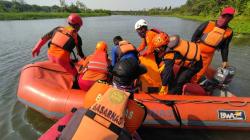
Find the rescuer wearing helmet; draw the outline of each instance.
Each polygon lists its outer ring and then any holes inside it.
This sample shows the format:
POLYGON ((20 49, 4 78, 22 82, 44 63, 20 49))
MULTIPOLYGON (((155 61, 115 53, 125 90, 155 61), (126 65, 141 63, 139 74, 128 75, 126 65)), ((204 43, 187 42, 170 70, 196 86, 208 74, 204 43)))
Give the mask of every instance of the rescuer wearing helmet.
POLYGON ((88 90, 96 81, 101 80, 107 80, 107 76, 108 72, 109 63, 107 51, 108 46, 107 46, 106 42, 102 41, 99 41, 96 45, 96 49, 94 52, 94 53, 89 56, 80 64, 83 68, 83 69, 84 70, 80 71, 80 75, 78 79, 79 88, 85 91, 89 91, 88 90))
POLYGON ((78 54, 81 58, 85 58, 84 54, 83 54, 81 46, 82 46, 82 42, 81 38, 78 34, 78 32, 83 24, 83 22, 81 18, 78 14, 74 13, 71 13, 67 19, 68 25, 63 27, 61 26, 55 28, 40 39, 35 46, 32 51, 32 56, 34 57, 39 55, 41 47, 48 41, 51 40, 49 44, 49 48, 47 52, 49 60, 62 66, 67 72, 71 73, 74 77, 75 78, 74 83, 75 84, 77 83, 76 79, 77 73, 77 71, 74 65, 71 61, 70 57, 70 53, 74 51, 72 50, 76 47, 78 54))
POLYGON ((197 42, 201 50, 201 52, 203 63, 203 68, 193 77, 192 82, 197 83, 207 70, 212 61, 212 60, 215 50, 221 50, 222 61, 222 67, 224 68, 228 66, 228 59, 229 45, 232 39, 233 35, 233 30, 228 26, 229 22, 233 19, 235 13, 235 9, 232 7, 225 7, 216 21, 208 21, 204 23, 203 23, 197 28, 192 37, 191 41, 193 42, 197 42))
POLYGON ((161 63, 162 59, 158 57, 158 53, 160 52, 155 51, 155 49, 153 45, 153 41, 152 40, 158 35, 162 35, 166 33, 154 28, 152 29, 148 29, 148 22, 143 19, 139 19, 135 24, 135 29, 138 34, 142 40, 141 43, 137 49, 141 57, 139 57, 141 64, 146 65, 144 66, 148 69, 147 73, 141 76, 140 77, 141 84, 142 90, 143 91, 148 93, 152 93, 159 92, 159 89, 160 91, 162 80, 161 82, 160 74, 158 70, 159 64, 161 63))
POLYGON ((162 32, 161 31, 157 29, 153 28, 154 29, 148 29, 148 24, 146 20, 142 19, 138 20, 135 24, 135 29, 138 34, 142 39, 141 43, 138 48, 137 50, 139 51, 142 56, 144 56, 152 54, 154 52, 154 48, 152 43, 152 39, 158 34, 162 32))

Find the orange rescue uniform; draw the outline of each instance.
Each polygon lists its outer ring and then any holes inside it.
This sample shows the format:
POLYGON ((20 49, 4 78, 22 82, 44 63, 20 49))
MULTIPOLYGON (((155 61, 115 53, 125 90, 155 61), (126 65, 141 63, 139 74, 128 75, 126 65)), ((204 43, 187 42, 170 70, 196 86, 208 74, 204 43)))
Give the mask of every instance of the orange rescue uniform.
POLYGON ((83 62, 81 62, 82 67, 84 68, 82 72, 80 72, 80 75, 78 81, 80 88, 86 91, 93 85, 95 81, 100 80, 106 80, 107 78, 109 61, 107 55, 107 53, 102 51, 95 51, 92 55, 88 56, 83 62))
POLYGON ((203 24, 197 29, 192 38, 192 42, 197 42, 198 45, 201 51, 201 53, 203 64, 203 68, 193 77, 192 82, 196 83, 197 82, 198 82, 203 75, 204 75, 212 61, 213 56, 216 49, 221 49, 223 62, 227 62, 229 44, 232 38, 233 34, 232 28, 228 27, 221 29, 223 28, 216 27, 216 22, 212 21, 210 21, 208 22, 203 24))

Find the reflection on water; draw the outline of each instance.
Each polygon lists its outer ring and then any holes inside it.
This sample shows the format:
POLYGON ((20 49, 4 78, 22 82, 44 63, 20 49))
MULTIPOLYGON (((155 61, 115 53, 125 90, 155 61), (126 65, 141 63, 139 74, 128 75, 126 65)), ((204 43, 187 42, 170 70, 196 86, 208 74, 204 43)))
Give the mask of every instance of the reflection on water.
MULTIPOLYGON (((38 39, 46 32, 59 25, 65 24, 66 23, 65 19, 51 19, 49 20, 37 20, 15 21, 0 21, 1 30, 0 31, 1 38, 0 39, 0 73, 1 77, 0 84, 0 139, 6 139, 10 140, 17 139, 37 139, 39 135, 48 129, 54 122, 44 117, 40 114, 32 110, 28 109, 17 101, 16 96, 16 91, 20 69, 25 65, 34 62, 44 60, 46 59, 46 47, 43 48, 38 58, 31 58, 31 50, 38 39)), ((96 42, 100 40, 104 40, 107 41, 109 46, 112 46, 112 40, 114 36, 119 35, 130 41, 137 46, 139 45, 140 39, 134 30, 134 24, 138 19, 143 18, 149 22, 150 27, 156 27, 169 33, 170 34, 177 34, 186 39, 190 39, 194 30, 200 23, 198 22, 171 17, 147 17, 125 16, 112 16, 108 17, 93 17, 84 19, 84 28, 80 30, 80 35, 83 39, 83 50, 86 54, 90 54, 94 49, 96 42)), ((233 44, 230 49, 230 56, 229 61, 231 65, 237 67, 237 73, 230 88, 238 96, 250 96, 248 91, 250 90, 248 83, 250 79, 249 71, 250 67, 249 63, 250 57, 249 55, 250 51, 250 37, 246 37, 242 38, 237 38, 233 40, 233 44)), ((193 130, 145 129, 141 129, 140 133, 144 139, 189 139, 220 140, 224 139, 233 140, 249 139, 250 134, 243 132, 203 131, 197 130, 193 130)), ((217 53, 212 64, 215 66, 219 66, 221 61, 220 53, 217 53)))

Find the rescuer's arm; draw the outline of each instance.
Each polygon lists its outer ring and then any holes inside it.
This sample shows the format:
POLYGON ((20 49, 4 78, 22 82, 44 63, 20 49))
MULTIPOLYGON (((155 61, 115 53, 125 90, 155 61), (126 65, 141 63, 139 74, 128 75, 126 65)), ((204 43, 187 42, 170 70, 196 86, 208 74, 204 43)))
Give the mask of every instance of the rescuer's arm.
POLYGON ((85 57, 85 56, 82 50, 82 40, 80 36, 78 35, 77 34, 78 43, 77 47, 76 45, 77 53, 83 60, 85 57))
POLYGON ((45 44, 47 43, 47 41, 51 39, 54 33, 59 27, 57 27, 55 28, 46 34, 37 42, 35 46, 32 50, 32 56, 34 57, 39 55, 41 47, 45 44))
POLYGON ((221 51, 222 61, 222 67, 224 68, 228 66, 228 60, 229 46, 233 36, 233 32, 227 39, 223 41, 220 47, 221 51))
POLYGON ((202 34, 209 22, 209 21, 206 22, 201 24, 195 31, 191 39, 192 42, 197 42, 200 38, 202 34))

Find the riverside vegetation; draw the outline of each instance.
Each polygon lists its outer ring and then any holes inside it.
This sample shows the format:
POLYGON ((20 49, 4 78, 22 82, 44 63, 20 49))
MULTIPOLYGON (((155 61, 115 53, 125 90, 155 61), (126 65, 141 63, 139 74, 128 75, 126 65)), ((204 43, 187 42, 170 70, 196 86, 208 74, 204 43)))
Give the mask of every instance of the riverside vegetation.
POLYGON ((0 20, 20 20, 33 19, 62 18, 67 17, 70 13, 74 12, 79 14, 84 17, 89 16, 107 16, 111 14, 112 13, 108 10, 99 9, 97 10, 92 10, 86 7, 82 2, 78 1, 75 4, 67 5, 64 0, 60 0, 60 6, 55 5, 53 6, 46 6, 30 5, 25 3, 24 0, 13 0, 11 1, 0 1, 0 20))

